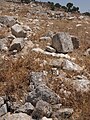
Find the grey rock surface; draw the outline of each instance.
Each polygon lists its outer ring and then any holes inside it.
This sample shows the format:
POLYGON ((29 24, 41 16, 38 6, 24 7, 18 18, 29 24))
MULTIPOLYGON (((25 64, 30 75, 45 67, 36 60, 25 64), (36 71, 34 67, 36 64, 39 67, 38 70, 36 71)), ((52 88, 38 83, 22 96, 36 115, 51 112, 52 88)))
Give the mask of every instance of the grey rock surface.
POLYGON ((61 53, 65 53, 72 52, 74 48, 73 49, 73 45, 70 35, 67 33, 62 32, 55 34, 52 39, 52 47, 56 49, 57 52, 61 53))
POLYGON ((77 76, 72 80, 71 84, 72 82, 73 87, 77 92, 81 92, 81 93, 90 91, 90 80, 86 79, 88 78, 84 76, 77 76))
POLYGON ((19 112, 25 113, 29 115, 31 114, 34 109, 34 106, 30 103, 26 102, 25 104, 20 107, 14 112, 19 113, 21 113, 19 112))
POLYGON ((7 38, 3 38, 1 39, 0 40, 0 51, 7 51, 8 50, 7 43, 7 38))
POLYGON ((52 108, 50 104, 42 100, 39 100, 36 105, 36 107, 32 114, 32 117, 35 119, 39 119, 45 116, 47 117, 51 117, 50 116, 52 113, 52 108))
POLYGON ((42 84, 45 84, 45 77, 43 73, 44 72, 31 72, 30 77, 30 84, 31 82, 34 86, 35 89, 38 85, 42 84))
POLYGON ((9 51, 17 50, 17 52, 21 51, 23 49, 24 45, 24 39, 22 38, 15 38, 12 42, 9 48, 9 51))
POLYGON ((26 100, 27 102, 31 102, 34 106, 37 102, 37 101, 42 100, 47 102, 51 104, 55 104, 60 103, 60 98, 56 93, 46 86, 47 85, 42 84, 42 85, 37 86, 35 90, 31 92, 27 95, 26 100))
POLYGON ((84 69, 81 67, 77 64, 76 64, 73 62, 69 60, 64 59, 66 60, 63 61, 63 66, 61 67, 65 70, 74 71, 82 71, 84 69))
POLYGON ((53 53, 57 52, 56 51, 55 49, 50 46, 46 46, 46 51, 53 53))
POLYGON ((63 59, 61 58, 59 59, 54 59, 50 60, 49 65, 57 68, 61 68, 62 67, 63 59))
POLYGON ((15 25, 11 27, 11 30, 12 34, 16 37, 20 37, 18 38, 23 37, 25 38, 26 37, 26 33, 22 27, 21 25, 17 24, 15 24, 15 25))
POLYGON ((4 100, 1 96, 0 99, 0 107, 4 104, 4 100))
POLYGON ((32 117, 24 113, 18 113, 12 114, 8 113, 0 119, 1 120, 33 120, 32 117))
POLYGON ((90 56, 90 48, 88 48, 84 53, 85 56, 90 56))
POLYGON ((1 106, 0 109, 0 117, 7 113, 7 108, 6 104, 5 104, 1 106))
POLYGON ((14 25, 16 22, 16 18, 13 16, 0 16, 0 23, 5 24, 5 25, 10 27, 14 25))
POLYGON ((63 108, 59 110, 54 113, 53 112, 52 118, 58 120, 64 120, 65 119, 66 120, 71 117, 71 116, 73 113, 74 112, 72 108, 63 108))

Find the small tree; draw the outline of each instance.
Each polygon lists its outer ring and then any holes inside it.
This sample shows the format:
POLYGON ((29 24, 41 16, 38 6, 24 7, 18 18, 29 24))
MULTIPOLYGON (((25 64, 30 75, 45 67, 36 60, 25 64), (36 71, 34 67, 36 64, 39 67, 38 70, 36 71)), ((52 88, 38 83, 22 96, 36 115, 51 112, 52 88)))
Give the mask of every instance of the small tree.
POLYGON ((67 3, 66 7, 67 7, 68 12, 71 12, 72 6, 73 8, 73 3, 67 3))
POLYGON ((79 12, 79 7, 72 6, 74 7, 71 9, 71 12, 79 12))
POLYGON ((28 2, 29 4, 31 0, 21 0, 22 4, 24 2, 28 4, 28 2))
POLYGON ((90 17, 90 12, 87 12, 83 13, 83 15, 88 16, 90 17))
POLYGON ((61 8, 65 10, 66 11, 67 11, 67 7, 65 6, 61 6, 61 8))
POLYGON ((58 2, 57 4, 56 2, 55 7, 60 8, 61 6, 58 2))
POLYGON ((49 2, 48 0, 48 4, 50 5, 51 10, 55 10, 55 6, 53 2, 49 2))
POLYGON ((51 10, 53 10, 54 12, 55 8, 54 4, 53 3, 51 6, 51 10))

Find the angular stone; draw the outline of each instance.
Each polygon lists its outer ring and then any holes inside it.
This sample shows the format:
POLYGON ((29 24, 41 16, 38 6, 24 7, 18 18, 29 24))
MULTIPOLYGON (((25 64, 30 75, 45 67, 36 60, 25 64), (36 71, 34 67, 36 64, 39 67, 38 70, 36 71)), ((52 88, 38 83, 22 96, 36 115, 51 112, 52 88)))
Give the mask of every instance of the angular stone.
POLYGON ((0 106, 0 116, 2 116, 6 114, 7 112, 7 107, 5 103, 4 106, 3 104, 1 108, 0 106))
POLYGON ((53 53, 57 52, 56 51, 55 49, 50 46, 46 46, 46 51, 53 53))
POLYGON ((10 27, 14 25, 16 22, 16 18, 13 16, 1 16, 0 19, 0 23, 5 24, 5 25, 10 27))
POLYGON ((28 102, 30 102, 34 105, 36 105, 37 101, 42 100, 47 102, 51 104, 56 104, 60 103, 60 99, 61 100, 59 96, 53 91, 44 84, 37 86, 35 90, 31 92, 27 95, 26 100, 28 102))
POLYGON ((90 48, 88 48, 84 53, 85 56, 90 56, 90 48))
POLYGON ((43 117, 41 120, 54 120, 51 118, 43 117))
POLYGON ((72 84, 74 89, 78 92, 84 93, 82 92, 88 92, 90 89, 90 80, 86 79, 88 78, 84 76, 77 76, 74 78, 75 79, 71 81, 72 84))
POLYGON ((78 72, 83 70, 82 66, 81 68, 78 64, 76 64, 73 62, 65 59, 63 62, 62 68, 65 70, 76 71, 78 72))
POLYGON ((39 85, 43 83, 44 85, 45 81, 44 83, 45 77, 43 73, 44 72, 31 72, 30 79, 30 83, 34 83, 33 84, 35 88, 39 85))
POLYGON ((62 53, 66 53, 74 51, 73 50, 73 45, 70 35, 68 33, 60 32, 61 33, 57 33, 57 34, 53 36, 52 43, 52 47, 56 49, 57 52, 62 53))
POLYGON ((7 51, 8 50, 7 45, 7 38, 3 38, 1 39, 0 40, 0 51, 7 51))
POLYGON ((19 112, 25 113, 29 115, 31 114, 34 109, 34 106, 30 103, 26 102, 25 104, 20 107, 14 112, 19 113, 21 113, 19 112))
POLYGON ((0 119, 1 120, 33 120, 32 117, 24 113, 18 113, 12 114, 8 113, 0 119))
POLYGON ((26 37, 26 33, 21 26, 22 25, 16 24, 15 25, 11 27, 11 31, 13 35, 20 38, 21 37, 26 37))
POLYGON ((56 104, 52 106, 53 111, 57 111, 57 110, 61 109, 62 104, 56 104))
POLYGON ((62 67, 63 59, 61 58, 59 59, 54 59, 50 60, 49 65, 57 68, 61 68, 62 67))
POLYGON ((53 38, 54 34, 52 31, 48 31, 46 34, 47 37, 53 38))
POLYGON ((63 58, 70 59, 70 56, 67 54, 54 53, 52 53, 45 51, 38 47, 39 48, 33 48, 32 51, 39 53, 41 53, 45 55, 51 56, 59 58, 63 58))
POLYGON ((1 96, 0 99, 0 107, 4 104, 4 100, 1 96))
POLYGON ((45 41, 51 40, 51 38, 49 37, 44 36, 46 37, 41 37, 40 40, 47 40, 45 41))
POLYGON ((60 120, 70 118, 73 113, 74 112, 72 108, 63 108, 59 110, 54 113, 53 112, 52 118, 55 118, 53 119, 58 118, 55 120, 60 120))
POLYGON ((12 42, 10 46, 9 51, 17 50, 17 52, 21 51, 24 46, 24 39, 22 38, 15 38, 12 42))
POLYGON ((32 116, 34 119, 38 119, 44 117, 44 116, 49 117, 50 117, 50 116, 52 112, 52 108, 50 104, 42 100, 39 100, 36 105, 36 107, 32 114, 32 116))
POLYGON ((23 29, 26 31, 32 31, 32 30, 29 26, 25 25, 24 24, 23 29))
POLYGON ((20 106, 21 105, 16 102, 12 102, 12 103, 9 102, 7 103, 11 113, 12 112, 13 112, 17 110, 17 108, 18 110, 20 106))

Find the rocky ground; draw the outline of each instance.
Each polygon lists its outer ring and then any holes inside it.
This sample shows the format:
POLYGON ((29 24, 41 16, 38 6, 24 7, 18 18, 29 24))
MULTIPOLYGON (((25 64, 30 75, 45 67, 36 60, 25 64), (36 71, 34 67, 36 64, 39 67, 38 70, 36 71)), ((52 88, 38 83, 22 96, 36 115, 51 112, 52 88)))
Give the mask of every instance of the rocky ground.
POLYGON ((79 13, 72 13, 72 14, 64 12, 64 10, 59 10, 51 11, 48 5, 44 3, 39 3, 31 2, 30 4, 20 3, 6 2, 2 0, 0 3, 0 120, 89 120, 90 118, 90 57, 90 17, 84 16, 79 13))

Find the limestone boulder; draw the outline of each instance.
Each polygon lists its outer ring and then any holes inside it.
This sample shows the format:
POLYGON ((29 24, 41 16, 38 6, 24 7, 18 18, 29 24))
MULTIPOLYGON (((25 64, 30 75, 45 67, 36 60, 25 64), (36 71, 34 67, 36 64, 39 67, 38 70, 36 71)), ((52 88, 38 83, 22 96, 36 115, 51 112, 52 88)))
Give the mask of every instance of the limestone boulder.
POLYGON ((22 38, 15 38, 12 42, 9 48, 9 51, 13 51, 16 50, 18 52, 22 50, 24 46, 24 39, 22 38))
POLYGON ((26 33, 22 27, 21 25, 17 24, 16 24, 12 26, 11 29, 12 34, 16 37, 20 38, 21 37, 25 38, 26 37, 26 33))
POLYGON ((16 18, 13 16, 1 16, 0 19, 0 23, 5 24, 5 25, 10 27, 14 25, 16 22, 16 18))
POLYGON ((32 117, 24 113, 17 113, 13 114, 7 113, 6 115, 1 118, 1 120, 33 120, 32 117))
POLYGON ((50 104, 42 100, 39 100, 36 105, 36 107, 32 114, 32 117, 35 119, 39 119, 45 116, 47 117, 51 117, 50 116, 52 112, 52 108, 50 104))
POLYGON ((60 103, 61 99, 59 96, 60 95, 58 95, 44 84, 37 86, 35 90, 31 92, 30 91, 26 97, 26 101, 29 102, 30 102, 35 106, 38 101, 41 100, 45 101, 51 104, 56 104, 60 103))
POLYGON ((0 109, 0 117, 6 114, 7 112, 7 108, 6 104, 5 104, 1 106, 0 109))
POLYGON ((60 32, 56 34, 55 34, 52 39, 52 47, 56 49, 57 52, 62 53, 66 53, 71 52, 75 49, 79 48, 79 41, 77 37, 69 35, 69 34, 64 32, 60 32))

